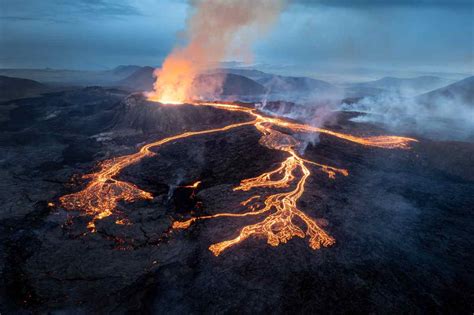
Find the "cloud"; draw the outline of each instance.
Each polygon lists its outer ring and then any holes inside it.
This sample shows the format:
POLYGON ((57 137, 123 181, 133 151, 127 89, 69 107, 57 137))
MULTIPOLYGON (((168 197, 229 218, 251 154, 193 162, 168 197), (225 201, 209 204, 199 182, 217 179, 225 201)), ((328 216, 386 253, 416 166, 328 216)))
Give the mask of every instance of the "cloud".
POLYGON ((0 16, 0 20, 9 21, 39 21, 66 22, 70 19, 92 18, 103 17, 117 17, 142 15, 141 11, 127 0, 80 0, 72 1, 50 0, 43 1, 25 0, 3 0, 0 16))
MULTIPOLYGON (((425 1, 393 0, 387 1, 361 0, 287 0, 294 5, 288 6, 269 36, 259 41, 254 50, 255 62, 270 65, 280 73, 296 75, 325 76, 339 67, 344 75, 343 81, 348 79, 341 70, 355 68, 357 77, 376 79, 373 75, 356 69, 395 70, 398 76, 399 71, 436 71, 465 72, 472 68, 472 9, 461 9, 460 5, 469 4, 471 0, 439 0, 425 1)), ((177 41, 176 34, 184 28, 190 0, 0 0, 0 46, 2 50, 0 65, 4 67, 78 67, 99 64, 111 67, 119 63, 159 64, 177 41)))
POLYGON ((135 6, 131 4, 127 1, 99 0, 81 0, 75 2, 78 7, 84 12, 89 13, 93 13, 101 15, 114 15, 118 16, 125 15, 141 15, 141 13, 135 6))
POLYGON ((422 7, 458 7, 473 6, 472 0, 294 0, 294 3, 297 4, 307 6, 314 6, 321 5, 339 7, 346 7, 350 8, 363 7, 382 7, 399 6, 422 7))

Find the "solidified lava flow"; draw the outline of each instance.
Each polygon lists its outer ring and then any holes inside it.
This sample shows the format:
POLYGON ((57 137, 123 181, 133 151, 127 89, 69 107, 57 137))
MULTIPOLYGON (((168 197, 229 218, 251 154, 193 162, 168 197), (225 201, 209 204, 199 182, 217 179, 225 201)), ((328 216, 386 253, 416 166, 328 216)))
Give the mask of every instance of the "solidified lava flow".
MULTIPOLYGON (((239 127, 252 125, 262 134, 259 143, 270 149, 286 152, 289 156, 275 169, 253 178, 245 179, 233 191, 249 191, 256 188, 279 191, 266 196, 254 195, 241 203, 249 211, 241 213, 221 213, 213 215, 194 217, 186 221, 177 221, 173 223, 173 229, 185 229, 196 221, 222 217, 265 216, 260 222, 243 227, 235 238, 210 245, 209 250, 217 256, 227 249, 253 236, 264 237, 271 246, 277 246, 295 237, 309 238, 309 248, 316 249, 334 244, 335 240, 320 227, 317 222, 298 208, 297 203, 304 192, 306 182, 311 173, 308 165, 315 166, 333 180, 337 174, 348 176, 347 170, 306 160, 298 155, 297 150, 300 143, 293 137, 276 130, 272 127, 277 127, 294 132, 319 132, 361 145, 389 149, 408 149, 410 142, 418 141, 411 138, 392 136, 358 137, 298 123, 290 122, 279 118, 262 116, 257 110, 234 104, 196 102, 191 104, 197 106, 209 106, 217 109, 247 113, 253 120, 246 122, 233 124, 220 128, 191 132, 187 132, 147 144, 136 153, 105 161, 101 164, 98 172, 86 175, 91 180, 83 190, 60 198, 62 206, 67 210, 79 209, 93 217, 87 226, 91 231, 95 231, 95 222, 113 214, 120 201, 132 202, 139 199, 151 199, 152 195, 131 184, 114 178, 124 168, 146 157, 153 156, 151 149, 183 138, 226 131, 239 127)), ((196 182, 192 187, 196 188, 200 182, 196 182)))

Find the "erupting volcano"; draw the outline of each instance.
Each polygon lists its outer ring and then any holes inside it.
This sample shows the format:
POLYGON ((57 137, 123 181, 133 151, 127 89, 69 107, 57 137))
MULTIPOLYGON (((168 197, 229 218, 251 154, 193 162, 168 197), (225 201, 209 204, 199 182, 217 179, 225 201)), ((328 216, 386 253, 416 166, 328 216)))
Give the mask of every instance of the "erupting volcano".
MULTIPOLYGON (((315 220, 306 215, 297 205, 298 200, 304 193, 306 180, 311 174, 308 166, 317 167, 331 179, 335 179, 336 174, 348 176, 347 170, 306 160, 297 153, 299 142, 292 136, 274 129, 280 128, 289 132, 318 132, 362 145, 390 149, 408 149, 409 143, 417 140, 411 138, 392 136, 358 137, 281 119, 274 117, 268 117, 251 108, 236 104, 195 102, 194 106, 207 106, 222 110, 244 112, 254 119, 247 122, 231 124, 221 128, 183 133, 144 145, 137 153, 106 161, 100 165, 100 171, 85 176, 91 180, 85 189, 79 192, 61 197, 62 206, 67 209, 81 209, 93 217, 88 226, 91 231, 95 231, 95 222, 112 214, 120 201, 132 202, 139 199, 152 199, 151 194, 129 183, 113 178, 124 168, 145 158, 154 156, 150 150, 174 141, 190 137, 228 131, 240 127, 253 126, 262 134, 260 144, 270 149, 284 151, 289 155, 277 169, 262 174, 254 178, 243 179, 235 191, 248 191, 255 188, 280 189, 284 191, 273 193, 269 191, 267 196, 254 195, 241 203, 250 210, 244 213, 222 213, 214 215, 193 217, 186 221, 173 223, 173 229, 186 229, 195 221, 221 217, 241 217, 267 214, 264 220, 242 228, 237 237, 212 245, 208 248, 217 256, 226 249, 245 240, 251 236, 262 236, 267 238, 268 245, 276 246, 287 241, 296 236, 309 239, 309 246, 314 249, 333 244, 335 240, 320 227, 315 220), (296 222, 303 222, 306 227, 302 228, 296 222)), ((196 188, 200 182, 196 182, 192 187, 196 188)))
MULTIPOLYGON (((156 79, 153 92, 147 94, 148 100, 164 104, 180 105, 184 103, 247 114, 252 120, 231 124, 220 128, 186 132, 144 145, 137 153, 116 158, 101 163, 99 172, 84 176, 91 180, 83 191, 60 197, 61 205, 68 210, 81 209, 92 218, 88 225, 89 230, 94 231, 96 222, 114 213, 119 202, 131 202, 141 199, 153 199, 152 194, 130 183, 118 180, 116 176, 125 168, 145 158, 152 158, 154 154, 151 150, 181 139, 220 132, 229 132, 234 129, 253 126, 261 134, 260 145, 272 150, 284 151, 288 156, 277 168, 253 178, 243 179, 234 191, 264 190, 262 194, 255 194, 240 204, 249 210, 243 213, 223 213, 193 217, 185 221, 177 221, 171 226, 175 229, 186 229, 194 222, 221 217, 234 217, 265 216, 262 220, 242 228, 236 237, 210 246, 209 249, 216 257, 228 248, 241 242, 252 236, 265 237, 269 245, 276 246, 295 237, 308 238, 310 248, 315 249, 332 245, 336 241, 313 219, 304 213, 298 206, 298 201, 305 191, 305 184, 311 173, 310 168, 316 168, 323 172, 331 179, 335 179, 337 175, 348 176, 348 170, 307 160, 298 153, 301 144, 292 134, 317 132, 366 146, 390 149, 408 149, 409 143, 417 140, 411 138, 391 136, 359 137, 265 115, 253 107, 242 106, 237 103, 209 102, 212 95, 222 84, 221 79, 209 82, 207 86, 200 85, 200 90, 196 90, 194 83, 198 76, 213 69, 219 61, 232 52, 240 35, 245 34, 247 41, 242 43, 245 49, 256 36, 250 34, 249 30, 265 31, 274 20, 283 5, 282 1, 268 0, 256 2, 250 0, 242 1, 216 1, 206 0, 198 3, 194 13, 188 22, 188 44, 184 47, 176 48, 165 60, 161 69, 155 71, 156 79)), ((197 188, 200 182, 198 181, 189 188, 197 188)))
POLYGON ((200 86, 200 90, 196 90, 193 84, 199 75, 211 70, 217 66, 220 61, 230 54, 243 54, 248 56, 247 50, 251 43, 268 30, 269 26, 275 21, 284 4, 284 0, 270 0, 254 1, 250 0, 236 1, 218 1, 206 0, 196 3, 195 12, 190 18, 188 22, 187 36, 189 41, 185 47, 177 47, 166 59, 161 68, 155 71, 157 79, 154 85, 154 91, 148 94, 149 99, 166 104, 180 104, 190 100, 199 99, 209 99, 222 84, 222 77, 207 83, 207 87, 200 86), (239 41, 239 36, 246 39, 239 41))
POLYGON ((414 0, 400 7, 399 0, 365 1, 213 0, 112 1, 4 0, 1 7, 3 39, 0 80, 0 314, 44 313, 79 314, 212 314, 425 313, 470 314, 474 308, 474 211, 474 167, 474 75, 467 70, 470 17, 463 1, 414 0), (382 17, 398 21, 379 28, 382 17), (390 45, 372 45, 390 38, 390 45), (416 30, 424 31, 421 44, 416 30), (435 19, 454 23, 431 23, 435 19))

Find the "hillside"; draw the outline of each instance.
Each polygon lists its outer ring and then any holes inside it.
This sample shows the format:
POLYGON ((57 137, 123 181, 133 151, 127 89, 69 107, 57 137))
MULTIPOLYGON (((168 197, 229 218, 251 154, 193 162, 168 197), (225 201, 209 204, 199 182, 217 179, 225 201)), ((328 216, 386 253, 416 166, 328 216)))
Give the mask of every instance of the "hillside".
POLYGON ((109 85, 130 75, 142 67, 139 66, 128 65, 124 66, 120 66, 109 70, 82 70, 60 69, 53 69, 49 68, 39 69, 0 69, 0 75, 12 77, 15 77, 38 81, 47 84, 51 84, 64 86, 67 85, 79 85, 83 86, 94 85, 109 85))
POLYGON ((47 90, 46 86, 36 81, 32 80, 12 77, 4 76, 0 76, 0 100, 3 100, 19 98, 31 96, 43 92, 47 90))
POLYGON ((450 101, 454 102, 474 108, 474 76, 471 76, 462 80, 449 85, 421 95, 417 97, 417 100, 427 105, 439 102, 440 101, 450 101))
POLYGON ((258 80, 258 82, 265 86, 271 93, 296 93, 319 92, 333 92, 337 91, 337 87, 329 83, 324 81, 306 77, 294 77, 288 76, 272 75, 272 76, 263 78, 258 80))
MULTIPOLYGON (((265 88, 260 84, 251 79, 243 76, 230 73, 210 73, 201 75, 195 80, 194 87, 196 91, 206 91, 206 95, 222 95, 226 96, 235 95, 237 96, 256 95, 265 93, 265 88), (217 82, 222 83, 222 87, 217 88, 215 87, 217 82)), ((119 86, 125 87, 134 91, 151 91, 155 80, 153 74, 155 68, 149 67, 143 67, 124 79, 116 83, 119 86)))
POLYGON ((134 90, 148 91, 152 89, 155 80, 153 74, 155 68, 146 66, 138 69, 134 72, 120 81, 116 82, 116 85, 120 86, 134 90))
POLYGON ((353 84, 349 85, 349 88, 357 90, 372 89, 372 93, 377 91, 373 89, 379 89, 379 92, 395 92, 407 95, 415 95, 445 86, 453 81, 444 78, 433 76, 418 76, 420 77, 408 78, 385 77, 378 80, 353 84))

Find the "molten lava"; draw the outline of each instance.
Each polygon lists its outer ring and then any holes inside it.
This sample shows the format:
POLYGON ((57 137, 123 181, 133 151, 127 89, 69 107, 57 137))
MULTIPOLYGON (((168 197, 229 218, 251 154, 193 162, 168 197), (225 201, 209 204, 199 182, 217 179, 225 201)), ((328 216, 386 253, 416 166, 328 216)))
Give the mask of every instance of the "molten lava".
MULTIPOLYGON (((249 191, 256 188, 279 191, 266 196, 254 195, 240 204, 249 210, 242 213, 221 213, 213 215, 194 217, 182 222, 177 221, 171 226, 175 229, 185 229, 197 221, 222 217, 241 217, 267 215, 260 221, 242 228, 236 237, 210 246, 210 251, 217 256, 227 249, 253 236, 265 237, 270 245, 277 246, 295 237, 308 238, 310 248, 315 249, 332 245, 336 241, 320 227, 317 222, 298 208, 297 203, 304 192, 307 178, 311 175, 308 165, 316 166, 330 178, 334 179, 337 174, 348 176, 347 170, 306 160, 298 155, 297 149, 300 144, 294 137, 276 130, 272 127, 278 127, 293 132, 319 132, 361 145, 389 149, 409 149, 409 143, 417 140, 411 138, 392 136, 358 137, 298 123, 291 122, 278 118, 264 116, 253 109, 234 104, 195 102, 194 106, 208 106, 222 110, 243 112, 252 117, 251 121, 233 124, 220 128, 191 132, 187 132, 147 144, 136 153, 105 161, 100 165, 100 171, 84 176, 91 180, 83 190, 60 198, 62 206, 67 209, 80 209, 92 217, 88 225, 90 231, 95 231, 95 222, 109 216, 115 212, 119 201, 132 202, 139 199, 153 199, 151 194, 140 189, 135 185, 116 179, 117 175, 126 167, 154 154, 151 150, 173 141, 199 135, 223 132, 240 127, 253 125, 262 135, 259 143, 270 149, 286 152, 288 156, 277 168, 254 178, 244 179, 233 191, 249 191), (305 227, 300 226, 301 221, 305 227)), ((185 187, 196 189, 201 182, 185 187)), ((119 224, 124 224, 124 220, 118 220, 119 224)))
POLYGON ((153 199, 151 194, 140 189, 134 185, 114 178, 122 169, 137 162, 146 157, 155 155, 150 149, 177 140, 193 136, 224 131, 243 126, 253 124, 253 122, 246 122, 229 125, 221 128, 192 132, 187 132, 144 145, 137 153, 120 157, 115 159, 107 160, 100 164, 100 171, 90 174, 83 177, 91 180, 84 190, 61 197, 60 200, 63 207, 68 210, 81 209, 85 210, 86 214, 93 216, 92 220, 89 222, 88 227, 91 231, 95 231, 95 222, 111 215, 120 201, 131 202, 141 199, 153 199))
POLYGON ((193 185, 180 186, 181 188, 185 188, 194 189, 198 188, 201 183, 201 181, 198 181, 192 184, 193 185))

